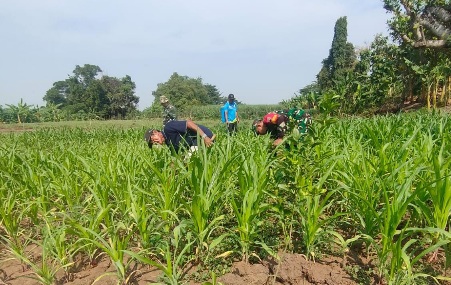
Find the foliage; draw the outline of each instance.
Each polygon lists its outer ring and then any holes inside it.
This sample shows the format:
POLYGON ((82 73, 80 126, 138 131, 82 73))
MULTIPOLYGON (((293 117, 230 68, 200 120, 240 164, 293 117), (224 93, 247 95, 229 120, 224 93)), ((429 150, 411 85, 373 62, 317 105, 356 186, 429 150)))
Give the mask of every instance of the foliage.
POLYGON ((187 158, 183 152, 174 157, 167 148, 149 149, 142 138, 146 125, 131 126, 67 127, 55 128, 55 124, 29 132, 0 134, 0 201, 4 206, 0 213, 1 244, 9 258, 16 258, 31 268, 42 283, 52 283, 57 270, 68 271, 80 267, 79 260, 87 260, 93 264, 101 257, 108 257, 116 268, 115 277, 124 284, 134 282, 133 263, 148 264, 159 269, 162 274, 162 282, 177 284, 185 282, 188 265, 197 262, 213 276, 225 273, 217 270, 217 263, 230 264, 236 257, 252 262, 271 254, 277 259, 277 252, 281 249, 319 259, 336 248, 327 246, 335 238, 341 256, 351 245, 363 241, 362 250, 374 258, 372 262, 383 282, 394 284, 413 284, 420 279, 428 278, 445 279, 449 256, 444 259, 441 272, 430 272, 425 264, 435 251, 448 249, 451 242, 449 228, 449 186, 451 150, 449 146, 451 121, 448 115, 436 113, 417 113, 393 116, 336 120, 327 116, 315 117, 313 126, 301 142, 290 135, 280 147, 273 149, 267 136, 252 136, 250 131, 243 129, 232 137, 218 126, 212 127, 218 138, 213 147, 200 150, 187 158), (42 260, 32 259, 26 245, 39 246, 42 260), (74 259, 75 252, 83 257, 74 259))
POLYGON ((71 115, 81 112, 91 114, 92 118, 98 117, 103 118, 124 118, 129 114, 136 110, 139 99, 134 93, 136 87, 130 76, 128 75, 121 79, 108 76, 103 76, 97 78, 102 71, 98 66, 86 64, 81 68, 78 64, 73 72, 72 76, 65 80, 55 82, 52 88, 49 89, 43 99, 48 105, 55 106, 71 115))
POLYGON ((150 109, 157 111, 161 110, 161 106, 159 100, 160 96, 166 96, 169 100, 181 113, 189 107, 220 103, 222 99, 219 92, 215 86, 210 84, 204 84, 201 78, 191 78, 187 76, 182 76, 175 72, 174 72, 166 83, 158 83, 156 91, 151 92, 155 99, 150 109))
POLYGON ((352 44, 347 42, 347 17, 341 17, 336 22, 334 30, 334 35, 328 57, 322 61, 322 67, 317 76, 318 84, 321 90, 326 90, 334 87, 334 82, 340 82, 352 69, 355 63, 356 58, 355 57, 354 48, 352 44))

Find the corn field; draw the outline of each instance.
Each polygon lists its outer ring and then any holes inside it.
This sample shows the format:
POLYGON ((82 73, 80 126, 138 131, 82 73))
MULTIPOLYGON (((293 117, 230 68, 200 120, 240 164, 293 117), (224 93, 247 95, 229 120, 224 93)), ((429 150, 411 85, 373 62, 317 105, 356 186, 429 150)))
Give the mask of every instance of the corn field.
POLYGON ((451 275, 451 118, 439 113, 416 113, 366 119, 354 118, 339 120, 317 117, 308 135, 301 140, 289 136, 284 144, 273 150, 269 137, 253 135, 244 122, 236 136, 228 136, 223 126, 211 126, 217 136, 215 144, 188 157, 181 153, 173 156, 168 148, 149 149, 142 138, 146 127, 118 128, 107 126, 93 129, 71 128, 44 128, 33 131, 0 134, 0 214, 1 260, 15 259, 34 272, 33 278, 40 284, 56 284, 57 273, 63 272, 68 282, 80 262, 94 263, 101 257, 110 259, 116 270, 114 274, 120 284, 132 283, 137 264, 155 267, 161 272, 161 284, 183 284, 191 278, 186 269, 192 263, 205 273, 202 282, 225 273, 233 260, 255 262, 267 256, 277 257, 280 252, 300 252, 312 261, 326 254, 342 255, 346 264, 346 253, 352 248, 373 259, 374 271, 383 284, 447 284, 451 275), (431 258, 443 260, 438 271, 428 270, 426 265, 431 258), (31 247, 39 249, 40 260, 35 260, 29 251, 31 247))

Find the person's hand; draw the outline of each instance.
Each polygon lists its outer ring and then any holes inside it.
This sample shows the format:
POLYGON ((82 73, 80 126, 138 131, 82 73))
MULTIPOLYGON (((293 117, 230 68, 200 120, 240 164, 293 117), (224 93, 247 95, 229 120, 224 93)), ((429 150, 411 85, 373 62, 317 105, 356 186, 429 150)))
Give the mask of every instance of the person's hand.
POLYGON ((237 120, 238 124, 240 121, 240 119, 238 117, 237 120))
POLYGON ((273 143, 274 148, 276 146, 278 146, 281 142, 282 144, 283 139, 281 138, 276 139, 273 143))
POLYGON ((213 145, 213 140, 207 136, 204 138, 204 142, 207 147, 211 147, 209 146, 213 145))

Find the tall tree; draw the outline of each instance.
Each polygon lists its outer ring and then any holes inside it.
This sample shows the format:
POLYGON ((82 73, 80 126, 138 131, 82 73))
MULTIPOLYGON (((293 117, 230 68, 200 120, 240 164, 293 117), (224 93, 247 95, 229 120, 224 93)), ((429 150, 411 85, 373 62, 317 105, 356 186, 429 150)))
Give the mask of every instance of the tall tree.
POLYGON ((353 45, 347 42, 347 17, 340 17, 336 22, 334 29, 334 35, 328 57, 323 60, 321 69, 317 76, 317 82, 321 90, 326 90, 334 87, 335 83, 344 80, 349 72, 351 72, 356 62, 356 57, 353 45))
POLYGON ((451 1, 447 0, 384 0, 384 8, 389 12, 393 13, 393 17, 389 22, 390 29, 393 37, 400 42, 406 43, 416 48, 447 48, 451 47, 451 1))
POLYGON ((216 97, 217 89, 215 92, 215 87, 211 85, 204 85, 201 78, 191 78, 187 76, 182 76, 174 72, 166 83, 158 83, 156 90, 151 94, 156 97, 151 109, 154 110, 159 110, 161 107, 159 101, 160 96, 166 96, 177 109, 181 111, 192 106, 211 104, 216 97))
POLYGON ((79 112, 105 118, 117 117, 121 115, 123 119, 128 113, 136 111, 139 98, 134 94, 136 86, 128 74, 123 79, 107 76, 97 77, 103 71, 96 65, 85 64, 81 68, 78 64, 74 69, 73 74, 63 81, 59 81, 54 83, 52 88, 48 90, 43 99, 49 104, 58 106, 69 114, 79 113, 79 112))
POLYGON ((205 86, 207 90, 207 101, 203 103, 206 104, 220 104, 224 102, 224 98, 226 97, 222 97, 218 90, 216 86, 209 84, 205 84, 205 86))
POLYGON ((129 75, 126 75, 124 78, 120 79, 113 77, 107 76, 103 76, 101 80, 103 87, 106 91, 107 96, 109 100, 109 107, 108 109, 110 117, 117 117, 121 116, 123 119, 128 114, 137 110, 137 105, 140 99, 134 93, 136 86, 129 75))

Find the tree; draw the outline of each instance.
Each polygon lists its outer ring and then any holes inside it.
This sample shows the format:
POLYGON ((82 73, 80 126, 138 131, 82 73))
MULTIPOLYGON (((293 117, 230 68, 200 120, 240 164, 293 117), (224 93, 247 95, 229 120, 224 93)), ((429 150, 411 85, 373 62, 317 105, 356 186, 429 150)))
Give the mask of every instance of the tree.
POLYGON ((8 104, 6 104, 10 109, 13 114, 15 114, 18 123, 21 124, 25 122, 30 113, 31 109, 31 105, 29 105, 23 102, 23 101, 22 97, 21 99, 17 106, 8 104))
POLYGON ((227 99, 226 97, 222 97, 218 90, 216 86, 209 84, 205 84, 205 86, 207 90, 207 102, 204 103, 207 104, 220 104, 226 101, 227 99))
POLYGON ((136 86, 131 77, 127 75, 121 79, 108 76, 97 77, 102 70, 96 65, 85 64, 82 68, 78 64, 73 71, 73 75, 63 81, 58 81, 54 83, 52 88, 48 90, 43 98, 47 105, 51 104, 58 106, 69 114, 88 114, 92 117, 101 117, 105 119, 121 115, 123 119, 129 113, 136 111, 139 98, 134 94, 136 86))
POLYGON ((214 85, 204 84, 203 85, 202 78, 191 78, 187 76, 181 76, 175 72, 174 72, 167 82, 158 84, 157 89, 151 94, 156 98, 150 109, 155 111, 161 109, 159 101, 160 96, 166 96, 170 101, 178 110, 182 111, 193 106, 212 104, 220 100, 219 93, 214 85))
POLYGON ((109 104, 108 111, 109 117, 120 117, 125 118, 127 114, 129 114, 137 110, 137 105, 140 99, 134 93, 136 86, 136 84, 132 81, 130 76, 126 75, 124 78, 120 79, 113 77, 108 76, 104 76, 101 78, 101 82, 109 100, 109 104))
POLYGON ((407 43, 416 48, 447 48, 451 47, 451 1, 447 0, 384 0, 384 8, 395 15, 389 22, 393 37, 401 42, 407 43))
POLYGON ((353 45, 347 42, 347 17, 341 17, 336 22, 334 29, 334 35, 328 57, 322 61, 322 67, 317 76, 317 81, 321 90, 326 90, 334 87, 335 83, 343 80, 347 77, 347 73, 351 72, 356 62, 356 57, 353 45))

